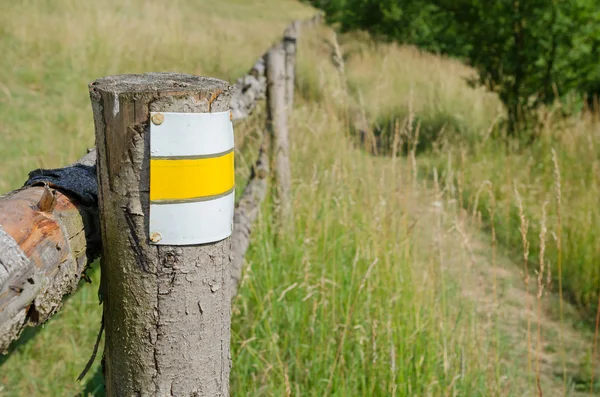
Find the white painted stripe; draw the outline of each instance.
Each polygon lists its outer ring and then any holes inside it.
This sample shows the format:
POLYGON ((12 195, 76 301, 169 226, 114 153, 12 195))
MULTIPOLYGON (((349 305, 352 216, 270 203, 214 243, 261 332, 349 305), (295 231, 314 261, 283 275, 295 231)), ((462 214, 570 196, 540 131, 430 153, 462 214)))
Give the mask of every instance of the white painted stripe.
POLYGON ((160 239, 154 239, 150 244, 165 245, 194 245, 220 241, 230 236, 232 232, 235 197, 235 191, 226 196, 212 200, 197 202, 169 204, 150 204, 150 210, 149 231, 151 236, 160 233, 160 239))
MULTIPOLYGON (((211 113, 183 113, 161 112, 164 116, 164 121, 159 125, 152 123, 150 128, 151 140, 151 156, 156 157, 187 156, 200 156, 226 152, 234 147, 234 138, 233 127, 230 117, 230 111, 211 113)), ((151 112, 151 117, 155 112, 151 112)))

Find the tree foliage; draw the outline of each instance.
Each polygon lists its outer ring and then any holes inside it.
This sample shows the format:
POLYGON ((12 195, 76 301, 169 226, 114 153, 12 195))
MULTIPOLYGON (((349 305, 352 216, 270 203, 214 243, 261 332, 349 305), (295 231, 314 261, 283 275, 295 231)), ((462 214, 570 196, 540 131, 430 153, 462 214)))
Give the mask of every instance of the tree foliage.
POLYGON ((548 104, 568 94, 576 93, 581 96, 600 93, 600 65, 597 56, 600 45, 600 9, 595 4, 596 0, 311 0, 313 4, 325 10, 331 23, 338 23, 343 30, 366 29, 377 37, 416 45, 423 49, 462 58, 478 70, 480 84, 497 93, 507 109, 509 132, 525 131, 532 112, 542 104, 548 104))

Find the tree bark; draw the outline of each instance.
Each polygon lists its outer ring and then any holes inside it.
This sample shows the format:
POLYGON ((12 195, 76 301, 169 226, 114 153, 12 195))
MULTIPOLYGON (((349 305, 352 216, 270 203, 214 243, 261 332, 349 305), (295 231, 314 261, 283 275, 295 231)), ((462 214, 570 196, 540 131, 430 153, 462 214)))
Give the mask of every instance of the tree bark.
POLYGON ((267 76, 267 123, 269 131, 273 138, 275 187, 276 197, 277 228, 284 233, 289 231, 293 226, 293 218, 291 198, 291 177, 289 153, 288 124, 286 90, 286 55, 282 42, 272 48, 266 56, 267 76))
POLYGON ((93 197, 95 182, 95 153, 92 152, 71 166, 56 170, 37 170, 32 172, 25 187, 0 198, 0 352, 6 352, 11 342, 19 337, 25 326, 39 326, 60 309, 63 297, 75 291, 88 265, 99 255, 100 239, 96 204, 93 197))
POLYGON ((195 113, 228 111, 232 88, 222 80, 167 73, 154 73, 142 75, 123 75, 100 79, 89 85, 95 123, 98 154, 99 204, 102 230, 102 268, 101 293, 103 297, 106 335, 105 350, 105 375, 107 396, 229 396, 229 375, 231 363, 229 348, 231 302, 227 287, 230 282, 230 238, 211 244, 191 246, 157 246, 149 244, 148 229, 149 194, 149 112, 164 112, 195 113))

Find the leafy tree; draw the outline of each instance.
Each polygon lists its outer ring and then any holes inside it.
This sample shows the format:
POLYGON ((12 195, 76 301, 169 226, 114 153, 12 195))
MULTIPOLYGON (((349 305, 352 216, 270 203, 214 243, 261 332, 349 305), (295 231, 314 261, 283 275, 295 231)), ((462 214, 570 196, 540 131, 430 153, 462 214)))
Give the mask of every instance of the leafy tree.
POLYGON ((594 16, 589 1, 524 0, 431 0, 442 10, 448 14, 457 25, 458 33, 463 37, 470 37, 471 43, 467 56, 471 64, 479 71, 480 82, 499 95, 508 112, 508 130, 512 133, 525 130, 532 111, 542 104, 550 104, 559 96, 582 88, 591 77, 587 71, 590 60, 592 42, 597 44, 600 36, 590 28, 594 23, 594 16))
POLYGON ((331 22, 338 23, 343 30, 365 29, 379 37, 417 45, 424 49, 463 58, 478 70, 480 84, 497 93, 507 109, 509 133, 527 131, 531 114, 539 105, 552 103, 557 97, 574 92, 582 94, 600 92, 600 65, 597 58, 600 47, 600 9, 595 4, 595 0, 315 0, 311 2, 326 11, 331 22))

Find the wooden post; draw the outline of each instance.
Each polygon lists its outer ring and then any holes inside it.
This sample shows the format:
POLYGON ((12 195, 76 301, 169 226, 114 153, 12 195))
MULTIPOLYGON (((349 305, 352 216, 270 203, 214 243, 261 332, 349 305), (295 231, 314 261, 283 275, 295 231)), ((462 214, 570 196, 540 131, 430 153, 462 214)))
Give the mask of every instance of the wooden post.
POLYGON ((295 77, 297 42, 297 38, 299 33, 300 21, 293 21, 286 29, 284 33, 284 40, 283 40, 285 52, 286 88, 286 100, 287 106, 289 113, 293 109, 294 97, 295 77))
MULTIPOLYGON (((230 326, 231 302, 227 287, 230 282, 230 238, 202 245, 153 245, 149 240, 150 112, 202 113, 229 112, 231 89, 228 83, 215 79, 168 73, 151 73, 142 75, 124 75, 102 78, 90 84, 90 94, 95 122, 98 159, 99 206, 102 231, 102 276, 100 292, 104 302, 104 317, 106 336, 104 366, 107 396, 228 396, 230 365, 230 326)), ((152 118, 153 123, 161 123, 160 118, 152 118)), ((178 219, 172 219, 176 231, 178 219)))
POLYGON ((283 42, 274 46, 266 55, 267 77, 267 123, 269 131, 273 138, 275 187, 276 191, 276 208, 278 223, 276 227, 288 232, 293 226, 293 218, 291 198, 291 176, 289 154, 288 123, 286 95, 286 55, 283 42))

